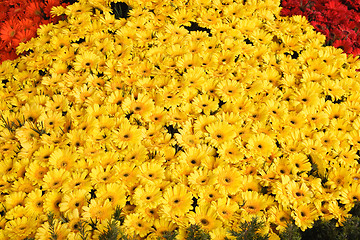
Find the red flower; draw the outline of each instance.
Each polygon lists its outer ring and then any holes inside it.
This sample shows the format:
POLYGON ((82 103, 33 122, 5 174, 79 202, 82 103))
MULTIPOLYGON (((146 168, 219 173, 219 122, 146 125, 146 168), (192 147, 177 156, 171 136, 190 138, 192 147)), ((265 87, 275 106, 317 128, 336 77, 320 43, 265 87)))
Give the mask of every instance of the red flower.
POLYGON ((0 39, 6 42, 10 42, 17 36, 19 28, 19 26, 17 22, 11 19, 1 25, 0 32, 0 39))
POLYGON ((13 38, 13 43, 16 47, 17 46, 22 42, 26 42, 30 40, 31 38, 36 36, 36 32, 28 30, 20 30, 18 33, 17 37, 14 40, 13 38))
POLYGON ((35 1, 31 1, 33 2, 29 2, 27 7, 26 8, 26 15, 32 18, 39 18, 39 19, 43 18, 43 10, 42 10, 44 7, 45 6, 43 2, 35 1))
POLYGON ((348 53, 352 51, 353 51, 352 44, 352 42, 348 39, 344 40, 335 40, 333 43, 333 45, 334 47, 343 49, 344 51, 348 53))

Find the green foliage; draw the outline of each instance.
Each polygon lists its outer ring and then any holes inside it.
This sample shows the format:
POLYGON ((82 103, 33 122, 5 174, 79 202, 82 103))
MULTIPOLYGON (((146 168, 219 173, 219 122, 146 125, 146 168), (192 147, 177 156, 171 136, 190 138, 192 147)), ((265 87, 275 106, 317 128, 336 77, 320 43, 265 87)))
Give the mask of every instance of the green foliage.
POLYGON ((360 239, 360 217, 355 216, 346 220, 342 228, 342 232, 339 235, 337 239, 360 239))
POLYGON ((113 220, 108 222, 108 226, 106 230, 99 236, 99 240, 117 240, 119 239, 121 234, 120 235, 120 230, 117 225, 116 220, 113 220))
POLYGON ((158 240, 162 239, 163 237, 163 239, 170 240, 175 240, 177 235, 178 235, 178 231, 167 231, 163 234, 162 238, 161 239, 159 236, 158 240))
POLYGON ((300 235, 302 235, 302 239, 315 239, 313 240, 320 239, 335 240, 337 239, 338 231, 339 231, 336 227, 336 220, 332 219, 333 220, 319 220, 315 221, 313 226, 311 229, 307 229, 300 235))
POLYGON ((288 224, 285 230, 280 233, 279 236, 281 240, 301 240, 301 237, 300 228, 295 225, 292 223, 288 223, 288 224))
POLYGON ((89 238, 88 234, 89 234, 85 229, 85 225, 88 224, 84 221, 80 221, 79 224, 79 231, 81 239, 81 240, 85 240, 89 238))
POLYGON ((193 225, 190 225, 186 230, 186 240, 210 240, 210 235, 208 233, 201 229, 201 227, 197 224, 193 225))
POLYGON ((22 127, 25 123, 25 117, 23 117, 23 120, 18 119, 17 118, 15 123, 15 121, 11 121, 7 118, 6 120, 5 118, 2 114, 0 118, 0 119, 3 123, 2 127, 7 128, 10 132, 14 132, 16 129, 22 127))
POLYGON ((55 231, 55 224, 54 213, 50 212, 51 213, 48 213, 49 231, 51 236, 51 240, 57 240, 57 235, 55 231))
POLYGON ((258 232, 264 227, 265 222, 260 221, 255 217, 249 222, 243 222, 240 226, 241 231, 237 232, 232 230, 229 232, 233 235, 232 236, 236 237, 236 240, 264 240, 269 239, 269 235, 268 234, 264 235, 262 235, 258 232))
MULTIPOLYGON (((302 231, 293 223, 288 223, 287 227, 279 234, 280 240, 303 240, 301 239, 321 240, 325 239, 329 240, 360 239, 360 216, 353 216, 345 221, 341 227, 336 227, 337 222, 335 219, 324 221, 326 220, 319 220, 315 222, 312 228, 302 231)), ((116 207, 111 219, 108 223, 107 227, 99 236, 99 240, 135 240, 138 236, 134 235, 130 236, 123 233, 120 228, 123 224, 124 220, 124 216, 121 216, 122 208, 116 207)), ((266 224, 255 217, 251 221, 242 223, 239 227, 239 231, 230 230, 231 235, 235 237, 236 240, 264 240, 269 239, 269 234, 261 235, 260 231, 264 226, 266 224)), ((197 224, 192 224, 185 231, 185 240, 211 240, 209 233, 205 231, 197 224)), ((86 223, 93 228, 90 232, 97 229, 97 221, 90 220, 90 222, 82 221, 79 222, 79 232, 82 240, 87 240, 91 238, 89 231, 85 230, 86 223)), ((51 236, 50 240, 57 240, 57 235, 55 229, 55 220, 54 215, 51 211, 48 215, 49 229, 51 236)), ((158 240, 174 240, 178 234, 178 230, 164 232, 162 237, 158 237, 158 240)), ((60 218, 59 221, 66 222, 64 219, 60 218)), ((358 202, 354 208, 359 207, 358 202)), ((34 238, 28 238, 25 240, 31 240, 34 238)), ((353 210, 357 211, 358 209, 353 210)))

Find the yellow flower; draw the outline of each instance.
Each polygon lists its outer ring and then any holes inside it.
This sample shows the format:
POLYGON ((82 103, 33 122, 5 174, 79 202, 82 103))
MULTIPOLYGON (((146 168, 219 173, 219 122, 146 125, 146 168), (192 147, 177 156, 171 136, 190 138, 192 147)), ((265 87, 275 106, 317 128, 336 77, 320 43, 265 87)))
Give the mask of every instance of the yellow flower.
POLYGON ((211 205, 203 204, 205 205, 200 205, 195 208, 195 212, 191 212, 187 215, 191 224, 200 224, 201 228, 207 231, 211 231, 222 226, 221 221, 217 219, 217 217, 216 210, 211 205))
POLYGON ((241 174, 239 170, 237 168, 229 166, 220 166, 212 171, 214 172, 214 173, 217 179, 216 187, 220 190, 219 191, 225 194, 235 194, 240 191, 241 181, 240 183, 241 178, 241 174))
POLYGON ((216 99, 212 99, 208 96, 210 95, 202 95, 195 97, 192 102, 192 105, 195 109, 196 113, 200 113, 202 112, 206 115, 210 115, 211 112, 215 112, 218 108, 218 102, 216 99))
POLYGON ((183 185, 174 185, 176 186, 166 188, 163 194, 163 200, 164 204, 163 209, 167 212, 172 215, 184 216, 191 208, 192 202, 192 196, 191 192, 186 189, 183 185))
POLYGON ((124 148, 130 145, 133 145, 140 144, 144 136, 144 132, 136 126, 132 125, 127 121, 122 121, 122 122, 119 127, 115 130, 113 130, 114 134, 113 135, 112 134, 114 143, 120 148, 124 148))
POLYGON ((305 204, 307 204, 311 202, 314 194, 313 193, 306 185, 305 183, 301 183, 293 181, 289 181, 286 186, 287 192, 287 196, 290 201, 294 206, 305 204))
POLYGON ((238 203, 232 202, 230 199, 226 198, 221 198, 211 204, 214 206, 216 210, 218 216, 226 225, 230 224, 231 219, 234 217, 234 213, 239 209, 239 207, 238 203))
POLYGON ((303 231, 308 228, 311 228, 315 220, 317 220, 319 216, 314 205, 315 204, 309 203, 311 204, 301 205, 301 204, 295 207, 294 208, 291 213, 292 218, 295 220, 295 224, 303 231))
POLYGON ((88 174, 88 170, 78 169, 71 172, 71 176, 65 180, 65 181, 62 187, 62 191, 65 193, 70 191, 82 189, 85 190, 89 192, 90 191, 92 187, 91 185, 91 181, 89 181, 88 174))
POLYGON ((263 215, 263 211, 272 205, 274 201, 273 200, 270 196, 261 194, 257 192, 250 191, 246 191, 241 193, 241 196, 243 203, 240 207, 241 210, 246 212, 249 215, 254 215, 261 216, 263 215))
POLYGON ((163 167, 160 164, 152 162, 145 162, 138 167, 138 168, 140 172, 139 176, 143 184, 150 183, 156 183, 162 181, 165 177, 165 171, 163 167))
POLYGON ((70 177, 70 173, 66 170, 64 169, 51 169, 53 170, 49 170, 45 175, 43 179, 44 183, 43 184, 43 189, 48 190, 52 190, 61 188, 61 187, 65 181, 67 179, 70 177))
POLYGON ((311 163, 310 163, 308 158, 305 154, 301 153, 291 153, 288 158, 292 173, 295 174, 305 172, 305 173, 309 172, 312 168, 311 163))
POLYGON ((327 186, 331 187, 333 189, 339 189, 344 190, 348 188, 350 183, 351 183, 351 178, 349 174, 349 171, 347 167, 344 167, 336 166, 336 164, 333 168, 328 170, 328 175, 326 185, 327 186))
POLYGON ((150 232, 151 228, 150 224, 147 222, 143 220, 139 213, 135 213, 127 215, 124 221, 124 226, 127 230, 127 232, 129 235, 133 235, 134 233, 140 235, 140 237, 144 237, 150 232))
POLYGON ((93 168, 92 169, 89 175, 91 179, 90 180, 92 185, 98 185, 103 184, 112 183, 116 181, 114 174, 115 170, 113 170, 111 166, 106 166, 108 167, 104 168, 101 166, 97 166, 93 168))
POLYGON ((100 58, 96 53, 88 51, 85 51, 77 55, 76 56, 74 66, 75 71, 85 71, 89 70, 95 72, 98 64, 99 64, 100 60, 100 58))
POLYGON ((230 125, 224 122, 215 122, 213 123, 212 123, 206 127, 206 131, 210 134, 204 139, 211 145, 215 147, 219 147, 223 144, 232 140, 236 137, 236 133, 234 132, 234 128, 230 125))
POLYGON ((111 217, 113 209, 111 204, 109 200, 107 199, 103 201, 99 199, 91 199, 89 205, 87 206, 83 206, 82 209, 83 210, 82 217, 86 220, 90 220, 90 218, 94 220, 109 220, 111 217))
POLYGON ((61 213, 60 211, 60 207, 59 206, 62 200, 63 194, 57 190, 53 190, 45 193, 44 197, 44 201, 43 208, 45 211, 46 212, 53 212, 56 217, 59 217, 61 213))
POLYGON ((42 219, 45 217, 43 207, 45 197, 43 195, 41 190, 40 189, 36 189, 29 193, 25 199, 25 207, 26 211, 30 214, 34 214, 36 216, 40 216, 41 220, 42 219))
POLYGON ((145 184, 145 186, 140 186, 136 188, 133 198, 134 198, 136 204, 142 208, 153 208, 157 207, 160 203, 162 198, 162 194, 159 187, 155 185, 149 184, 145 184))
POLYGON ((209 157, 206 152, 200 150, 203 150, 198 147, 189 147, 184 151, 179 154, 178 158, 180 163, 184 163, 192 167, 197 167, 203 165, 207 160, 208 162, 209 157))
POLYGON ((35 219, 26 217, 20 217, 22 218, 17 218, 13 220, 8 221, 5 225, 5 234, 9 237, 13 239, 24 239, 30 236, 35 230, 37 226, 37 222, 35 219))
POLYGON ((199 169, 195 170, 189 175, 188 180, 190 184, 190 186, 194 192, 197 192, 205 186, 211 185, 215 185, 214 184, 216 180, 212 172, 207 169, 202 167, 203 168, 200 167, 199 169))
POLYGON ((219 147, 218 152, 221 158, 222 158, 227 162, 232 164, 236 164, 241 163, 244 158, 244 154, 243 152, 235 143, 231 142, 226 142, 228 143, 225 143, 219 147))
POLYGON ((78 156, 71 148, 66 148, 64 149, 58 148, 50 155, 49 162, 50 164, 58 169, 62 168, 69 171, 72 167, 74 164, 74 163, 78 156))
POLYGON ((285 208, 281 205, 277 205, 270 207, 268 211, 267 211, 269 222, 272 223, 276 224, 276 230, 280 231, 280 232, 284 230, 287 226, 288 223, 291 222, 292 218, 291 217, 291 212, 290 210, 285 208))
POLYGON ((216 189, 215 186, 211 185, 207 186, 206 186, 201 189, 199 195, 198 204, 204 204, 204 205, 213 203, 218 199, 225 197, 225 194, 216 189))
POLYGON ((138 177, 139 171, 138 167, 133 163, 131 162, 118 162, 114 167, 115 172, 114 173, 117 179, 123 182, 128 186, 132 185, 133 184, 137 181, 138 177))
POLYGON ((354 206, 355 202, 359 202, 360 200, 360 185, 359 183, 355 183, 350 186, 346 188, 344 188, 341 192, 340 199, 341 203, 345 204, 347 209, 351 209, 354 206))
POLYGON ((193 125, 191 121, 186 121, 182 128, 178 130, 179 132, 180 133, 175 133, 174 136, 179 145, 180 145, 183 147, 194 147, 199 144, 200 144, 201 140, 201 134, 202 133, 198 132, 195 133, 193 129, 193 125))
POLYGON ((48 172, 49 168, 46 165, 46 164, 38 160, 34 160, 34 161, 30 163, 26 170, 26 177, 35 182, 38 183, 42 182, 44 175, 48 172))
POLYGON ((154 224, 154 230, 152 230, 152 232, 149 236, 149 237, 152 236, 157 237, 161 237, 167 232, 171 232, 178 228, 175 224, 163 218, 158 218, 160 219, 155 219, 154 224))
POLYGON ((274 140, 270 137, 262 133, 255 135, 253 135, 248 141, 247 148, 253 153, 257 155, 263 156, 265 157, 270 155, 274 150, 276 146, 274 140))
MULTIPOLYGON (((62 240, 69 239, 67 238, 69 235, 71 230, 70 229, 68 223, 61 223, 59 219, 58 221, 55 217, 54 222, 53 230, 57 237, 57 239, 62 240)), ((45 221, 37 230, 35 236, 36 239, 43 240, 51 239, 51 229, 50 225, 48 221, 45 221)))
POLYGON ((59 203, 60 211, 63 212, 67 217, 71 212, 71 214, 76 211, 77 212, 81 211, 81 208, 87 204, 87 200, 90 199, 90 193, 83 189, 79 189, 81 190, 75 190, 71 192, 66 193, 62 198, 60 205, 59 203))
POLYGON ((134 145, 132 146, 130 148, 130 146, 125 150, 125 154, 124 161, 129 162, 133 162, 138 165, 144 162, 148 157, 148 149, 142 145, 134 145))

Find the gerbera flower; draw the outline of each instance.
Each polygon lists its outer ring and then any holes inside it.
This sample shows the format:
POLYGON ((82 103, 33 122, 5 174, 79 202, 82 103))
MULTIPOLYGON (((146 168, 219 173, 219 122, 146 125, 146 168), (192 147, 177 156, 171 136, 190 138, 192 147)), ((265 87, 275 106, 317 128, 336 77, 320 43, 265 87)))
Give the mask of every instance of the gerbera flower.
POLYGON ((220 192, 227 194, 236 194, 240 189, 241 184, 240 179, 241 181, 241 174, 239 170, 237 168, 228 166, 222 166, 212 170, 215 175, 217 179, 216 187, 218 188, 220 192))
POLYGON ((217 216, 216 211, 213 206, 209 205, 200 205, 195 208, 195 212, 191 212, 187 215, 189 219, 190 223, 195 224, 200 224, 200 225, 204 230, 209 231, 213 230, 221 226, 221 222, 217 219, 217 216))
POLYGON ((43 189, 48 190, 52 190, 61 188, 62 184, 64 183, 66 179, 70 177, 70 172, 69 172, 64 169, 51 169, 53 170, 49 170, 45 175, 43 179, 43 189))
POLYGON ((281 205, 277 205, 269 208, 269 209, 267 212, 269 221, 276 224, 276 230, 280 231, 280 232, 284 230, 287 226, 288 223, 291 222, 291 211, 285 208, 281 205))
POLYGON ((28 194, 30 192, 34 190, 34 185, 28 178, 24 177, 20 177, 15 181, 14 181, 11 187, 11 190, 15 192, 24 192, 28 194))
POLYGON ((159 164, 154 162, 145 162, 139 166, 140 173, 139 177, 140 177, 142 183, 155 183, 161 181, 165 176, 165 171, 163 167, 159 164))
POLYGON ((343 167, 337 166, 335 165, 333 168, 328 170, 328 175, 326 185, 332 188, 333 189, 346 189, 349 185, 351 182, 351 178, 349 174, 349 169, 348 171, 347 167, 343 167))
POLYGON ((216 99, 212 99, 208 96, 210 95, 197 95, 192 101, 192 105, 195 109, 196 113, 200 113, 202 112, 206 115, 210 115, 211 112, 215 112, 218 108, 218 102, 216 99))
POLYGON ((291 153, 288 158, 292 173, 295 174, 305 172, 305 173, 309 172, 312 168, 312 166, 307 156, 302 153, 291 153))
POLYGON ((28 237, 35 231, 38 222, 35 219, 26 217, 20 217, 22 218, 17 218, 13 220, 8 221, 5 226, 5 231, 7 236, 13 239, 23 239, 28 237))
POLYGON ((65 180, 65 181, 62 187, 62 191, 65 193, 69 191, 83 189, 88 191, 88 193, 91 189, 92 188, 91 183, 88 178, 88 170, 79 169, 71 172, 71 176, 65 180))
POLYGON ((299 205, 294 208, 291 213, 291 215, 295 221, 295 224, 303 231, 308 228, 311 228, 314 222, 319 216, 314 204, 309 204, 303 205, 299 205))
POLYGON ((141 237, 144 237, 150 232, 151 228, 150 224, 147 222, 143 220, 139 213, 135 213, 127 215, 124 221, 124 225, 127 230, 128 234, 132 235, 133 233, 137 234, 141 237))
POLYGON ((59 205, 61 213, 62 212, 67 216, 74 213, 74 211, 81 212, 81 208, 86 204, 87 204, 87 200, 90 199, 90 193, 87 191, 83 189, 78 189, 80 190, 75 190, 71 192, 65 193, 62 199, 62 201, 59 205))
POLYGON ((140 129, 137 127, 132 125, 127 121, 123 121, 117 129, 112 131, 115 133, 113 137, 113 140, 118 147, 120 148, 124 148, 129 145, 133 145, 140 144, 144 136, 144 132, 140 129))
POLYGON ((81 129, 73 129, 75 130, 70 130, 70 132, 66 133, 67 140, 65 141, 70 144, 71 147, 75 147, 77 148, 82 147, 84 146, 86 141, 85 142, 86 136, 86 132, 81 129))
POLYGON ((43 206, 45 198, 43 195, 41 190, 40 189, 36 189, 29 193, 25 199, 25 209, 29 214, 33 214, 43 219, 44 217, 43 212, 44 214, 43 206))
MULTIPOLYGON (((54 219, 54 223, 53 228, 54 233, 57 237, 57 239, 67 239, 67 238, 69 235, 71 230, 70 229, 68 223, 63 223, 59 220, 58 219, 54 219)), ((42 240, 51 239, 52 235, 51 233, 51 229, 50 225, 48 221, 47 221, 43 223, 40 228, 37 229, 35 236, 36 239, 42 240)))
POLYGON ((154 230, 152 230, 152 232, 149 236, 159 237, 163 237, 165 233, 170 232, 172 232, 178 228, 179 227, 175 224, 163 218, 158 218, 157 220, 156 218, 153 224, 154 226, 154 230))
POLYGON ((84 52, 78 55, 76 55, 74 66, 75 71, 92 70, 94 71, 99 63, 100 61, 100 57, 96 54, 92 52, 88 51, 84 51, 84 52))
POLYGON ((21 109, 21 110, 24 115, 25 119, 32 122, 36 122, 40 116, 44 111, 44 108, 38 104, 33 103, 33 104, 26 103, 21 109))
POLYGON ((11 19, 7 21, 7 24, 2 24, 2 27, 0 31, 0 36, 1 40, 2 40, 9 43, 10 42, 15 38, 20 27, 17 23, 17 21, 11 19))
POLYGON ((212 172, 207 169, 203 168, 200 168, 196 170, 189 175, 188 180, 190 184, 190 187, 195 191, 193 192, 197 192, 205 186, 210 185, 214 185, 214 184, 216 180, 212 172))
POLYGON ((45 211, 46 212, 53 212, 56 217, 59 217, 61 213, 60 210, 60 204, 62 200, 63 194, 57 190, 53 190, 45 193, 44 197, 44 201, 43 208, 45 211))
POLYGON ((259 180, 255 177, 253 175, 245 174, 247 175, 243 175, 241 179, 241 190, 245 192, 246 191, 254 191, 258 192, 260 191, 260 187, 259 180))
POLYGON ((73 166, 78 157, 78 154, 74 153, 71 148, 66 148, 64 149, 58 148, 50 155, 49 162, 50 164, 58 169, 61 168, 65 169, 66 170, 70 170, 73 166))
POLYGON ((268 156, 273 152, 275 147, 276 147, 275 144, 274 140, 268 136, 262 133, 258 134, 253 136, 249 138, 247 146, 247 148, 255 154, 260 155, 265 157, 268 156))
POLYGON ((101 199, 91 199, 89 205, 87 206, 83 206, 82 209, 83 210, 82 217, 87 220, 91 219, 95 220, 103 220, 110 219, 113 209, 111 204, 109 200, 102 201, 101 199))
POLYGON ((239 208, 239 207, 238 203, 234 202, 227 198, 221 198, 214 202, 212 202, 212 206, 214 206, 216 210, 218 217, 226 224, 230 223, 231 220, 234 215, 234 214, 239 208))
POLYGON ((205 129, 209 134, 210 135, 205 138, 208 143, 215 147, 219 147, 224 143, 228 142, 232 140, 236 137, 236 134, 232 126, 224 122, 215 122, 208 125, 205 129))
POLYGON ((293 181, 289 181, 286 185, 287 192, 288 194, 287 196, 290 201, 290 203, 294 204, 295 206, 299 204, 306 204, 310 203, 314 195, 312 191, 307 187, 305 183, 301 183, 293 181))
POLYGON ((349 210, 353 206, 355 202, 359 202, 360 200, 360 185, 359 183, 355 183, 350 186, 346 188, 344 188, 341 192, 340 202, 346 205, 350 205, 348 207, 349 210))
POLYGON ((46 163, 48 162, 51 155, 54 152, 55 148, 54 146, 41 146, 34 154, 35 161, 36 160, 46 163))
POLYGON ((38 160, 33 160, 29 165, 26 170, 26 174, 25 172, 26 177, 27 177, 34 182, 38 183, 42 180, 44 176, 49 170, 49 169, 46 165, 46 164, 38 160))
POLYGON ((98 187, 97 188, 96 195, 97 199, 100 199, 104 201, 109 200, 109 201, 113 207, 114 207, 118 206, 122 208, 125 206, 126 202, 126 197, 127 195, 125 189, 126 189, 124 185, 119 183, 111 183, 107 184, 102 184, 98 187))
POLYGON ((148 157, 148 151, 146 147, 142 145, 137 145, 129 147, 128 147, 126 152, 125 154, 124 161, 128 161, 136 163, 136 164, 140 164, 144 162, 148 157))
POLYGON ((191 208, 192 206, 192 199, 193 197, 191 193, 182 185, 176 185, 172 187, 169 187, 164 191, 163 195, 163 199, 164 207, 166 207, 164 210, 172 215, 184 216, 191 208))
POLYGON ((244 158, 244 154, 242 150, 234 143, 232 142, 228 142, 223 144, 219 147, 218 152, 221 158, 225 160, 226 162, 234 164, 242 162, 242 161, 244 158))
POLYGON ((200 144, 201 140, 200 141, 201 135, 201 133, 199 132, 194 133, 193 126, 194 125, 190 122, 192 121, 187 121, 181 129, 179 129, 179 133, 175 133, 174 135, 176 140, 177 140, 178 144, 184 147, 194 147, 199 144, 200 144))
POLYGON ((209 156, 198 147, 191 147, 180 153, 178 157, 180 163, 184 163, 192 167, 197 167, 203 164, 205 164, 205 162, 209 161, 209 156))
POLYGON ((89 175, 91 179, 90 180, 92 185, 108 184, 109 183, 115 182, 115 175, 114 177, 115 170, 110 166, 108 166, 105 168, 101 166, 97 166, 93 168, 92 169, 89 175))
POLYGON ((114 173, 117 179, 123 182, 127 185, 131 185, 136 182, 138 178, 139 170, 135 164, 131 162, 118 162, 114 167, 115 172, 114 173))
POLYGON ((141 207, 144 208, 155 208, 162 202, 160 201, 162 198, 162 194, 159 187, 155 185, 150 184, 146 184, 143 186, 141 186, 137 188, 136 189, 133 197, 136 204, 141 207))

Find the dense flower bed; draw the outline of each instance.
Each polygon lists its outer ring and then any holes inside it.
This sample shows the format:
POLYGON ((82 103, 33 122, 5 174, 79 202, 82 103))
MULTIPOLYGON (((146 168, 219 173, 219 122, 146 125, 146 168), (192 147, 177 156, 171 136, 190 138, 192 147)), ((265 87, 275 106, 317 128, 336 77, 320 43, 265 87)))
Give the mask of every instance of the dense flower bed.
POLYGON ((360 26, 360 20, 359 9, 360 5, 358 1, 346 0, 284 0, 281 4, 282 8, 281 15, 289 16, 294 15, 301 15, 306 17, 310 23, 314 26, 315 30, 321 32, 327 37, 326 44, 331 45, 338 48, 342 48, 346 53, 356 55, 356 56, 360 54, 360 32, 358 31, 360 26))
POLYGON ((16 47, 22 42, 26 42, 37 35, 38 27, 44 24, 56 23, 62 18, 59 16, 51 16, 50 12, 52 7, 60 5, 64 7, 68 5, 61 0, 30 0, 32 1, 24 0, 2 0, 0 3, 0 63, 8 59, 12 60, 18 57, 16 53, 16 47))
POLYGON ((13 61, 5 61, 0 67, 1 93, 0 164, 2 213, 0 239, 50 239, 52 230, 59 239, 80 239, 79 223, 86 221, 85 229, 93 239, 97 239, 116 207, 122 208, 123 224, 115 223, 127 234, 149 239, 161 237, 164 231, 180 230, 179 239, 184 236, 184 228, 197 222, 214 239, 232 238, 226 230, 236 230, 240 223, 257 217, 266 223, 263 232, 275 239, 288 222, 293 222, 303 230, 310 228, 316 219, 336 219, 340 226, 360 197, 359 170, 360 129, 359 61, 336 48, 324 45, 326 38, 312 27, 303 16, 280 17, 280 1, 159 1, 131 1, 119 2, 82 0, 65 8, 56 6, 52 11, 55 15, 67 15, 67 20, 43 26, 38 37, 19 45, 16 51, 30 53, 13 61), (48 215, 51 211, 57 217, 49 222, 48 215))

